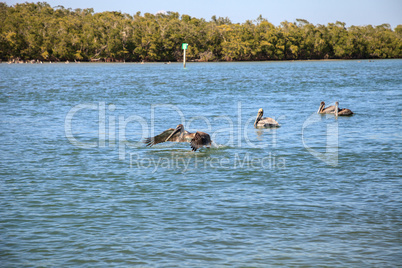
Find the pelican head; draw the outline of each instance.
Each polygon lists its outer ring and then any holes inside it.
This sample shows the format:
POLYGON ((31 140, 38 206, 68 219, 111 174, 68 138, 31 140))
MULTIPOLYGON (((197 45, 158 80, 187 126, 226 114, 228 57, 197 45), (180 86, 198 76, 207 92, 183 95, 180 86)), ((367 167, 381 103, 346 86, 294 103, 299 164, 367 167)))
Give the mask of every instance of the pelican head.
POLYGON ((165 141, 167 141, 174 135, 179 132, 182 132, 184 130, 184 126, 182 124, 178 124, 180 125, 177 125, 176 129, 173 131, 165 141))
POLYGON ((257 117, 254 123, 254 126, 256 126, 258 122, 259 121, 260 121, 263 115, 263 110, 261 107, 258 111, 257 117))
POLYGON ((323 100, 320 104, 319 108, 317 112, 318 113, 322 112, 320 111, 325 107, 325 103, 323 100))

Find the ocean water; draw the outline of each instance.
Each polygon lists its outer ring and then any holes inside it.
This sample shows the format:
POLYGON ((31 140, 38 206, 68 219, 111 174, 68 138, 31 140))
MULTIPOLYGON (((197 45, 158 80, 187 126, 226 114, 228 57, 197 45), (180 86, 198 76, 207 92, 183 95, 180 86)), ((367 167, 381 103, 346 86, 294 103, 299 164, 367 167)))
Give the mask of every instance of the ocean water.
POLYGON ((188 63, 185 70, 180 63, 118 64, 0 64, 0 267, 220 267, 224 266, 247 267, 303 266, 308 267, 397 267, 402 263, 402 193, 402 60, 362 61, 243 62, 239 63, 188 63), (213 140, 212 147, 192 152, 189 144, 166 142, 147 148, 142 141, 180 123, 190 132, 201 131, 209 133, 213 140), (338 100, 341 108, 349 108, 355 113, 350 118, 316 114, 321 100, 332 106, 338 100), (281 126, 275 129, 254 129, 253 124, 259 108, 264 108, 264 115, 276 119, 281 126))

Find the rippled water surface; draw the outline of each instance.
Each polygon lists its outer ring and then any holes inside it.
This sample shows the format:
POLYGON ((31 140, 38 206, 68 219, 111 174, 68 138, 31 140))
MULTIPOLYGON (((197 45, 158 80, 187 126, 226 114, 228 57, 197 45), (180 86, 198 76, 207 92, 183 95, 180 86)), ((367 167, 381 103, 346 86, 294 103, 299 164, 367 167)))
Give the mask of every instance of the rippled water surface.
POLYGON ((256 267, 279 266, 396 267, 402 263, 401 246, 402 212, 402 155, 402 60, 373 61, 264 62, 258 63, 189 63, 186 70, 179 64, 68 64, 16 65, 0 64, 0 266, 9 267, 130 267, 134 266, 209 267, 221 266, 256 267), (168 142, 145 148, 141 140, 175 126, 182 122, 189 131, 203 131, 209 133, 214 141, 212 148, 192 152, 189 144, 168 142), (355 113, 351 118, 316 114, 321 100, 332 106, 336 100, 355 113), (255 130, 253 124, 259 108, 263 108, 266 116, 275 118, 282 126, 276 129, 255 130))

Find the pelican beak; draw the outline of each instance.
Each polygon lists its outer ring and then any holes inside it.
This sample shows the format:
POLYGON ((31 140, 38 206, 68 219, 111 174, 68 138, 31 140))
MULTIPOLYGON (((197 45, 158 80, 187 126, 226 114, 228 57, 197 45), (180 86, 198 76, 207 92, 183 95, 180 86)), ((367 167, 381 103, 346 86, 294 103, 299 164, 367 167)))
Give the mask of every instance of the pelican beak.
POLYGON ((254 123, 254 126, 255 128, 258 122, 258 120, 259 122, 262 116, 262 114, 260 113, 258 113, 257 117, 254 123))
POLYGON ((338 102, 336 102, 335 105, 335 116, 338 117, 338 102))
POLYGON ((321 103, 317 112, 318 113, 320 113, 323 107, 323 105, 321 103))
POLYGON ((180 129, 178 126, 169 136, 165 141, 166 142, 167 141, 178 132, 180 131, 180 129))

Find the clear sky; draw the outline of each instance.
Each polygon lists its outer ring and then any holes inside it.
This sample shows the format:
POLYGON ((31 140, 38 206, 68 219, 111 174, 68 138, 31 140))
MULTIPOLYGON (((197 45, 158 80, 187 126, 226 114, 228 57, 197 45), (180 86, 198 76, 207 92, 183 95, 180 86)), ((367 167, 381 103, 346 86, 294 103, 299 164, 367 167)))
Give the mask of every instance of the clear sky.
MULTIPOLYGON (((242 23, 248 20, 255 20, 260 14, 274 25, 278 25, 283 21, 293 22, 298 18, 305 19, 314 24, 325 24, 338 21, 345 22, 347 27, 354 25, 380 25, 384 23, 389 23, 393 29, 399 24, 402 24, 402 0, 296 0, 178 0, 63 0, 46 0, 53 7, 59 5, 72 9, 81 8, 94 8, 95 12, 110 11, 119 11, 132 15, 139 11, 143 14, 147 12, 150 13, 155 13, 159 11, 173 11, 199 18, 203 18, 209 21, 212 16, 229 17, 233 23, 242 23)), ((9 5, 14 5, 15 3, 32 2, 36 2, 41 0, 29 1, 31 0, 4 0, 9 5)))

